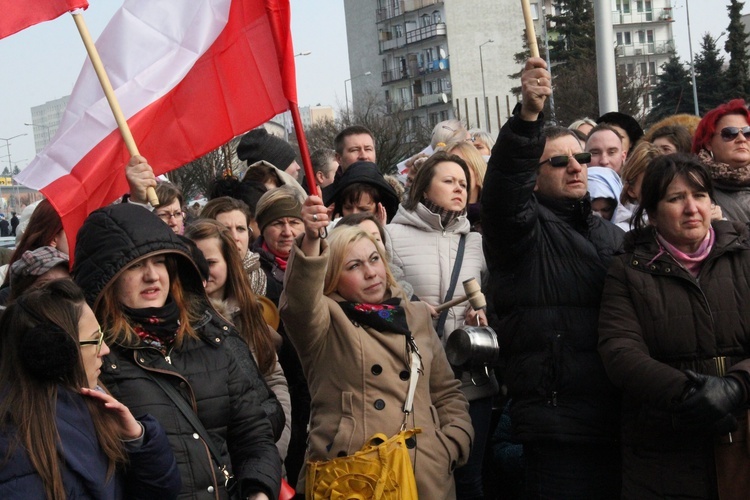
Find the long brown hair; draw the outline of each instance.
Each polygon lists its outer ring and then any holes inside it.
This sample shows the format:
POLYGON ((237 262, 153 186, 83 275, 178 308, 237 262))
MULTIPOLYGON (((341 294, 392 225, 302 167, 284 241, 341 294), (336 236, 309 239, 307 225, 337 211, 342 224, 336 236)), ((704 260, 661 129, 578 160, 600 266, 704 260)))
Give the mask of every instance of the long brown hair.
MULTIPOLYGON (((9 265, 19 260, 25 251, 32 250, 45 246, 50 246, 56 235, 60 233, 63 229, 61 218, 52 205, 47 199, 43 199, 37 206, 31 216, 24 232, 10 258, 9 265)), ((9 281, 9 272, 5 278, 5 282, 9 281)))
MULTIPOLYGON (((141 260, 160 254, 164 254, 170 282, 170 295, 177 305, 179 310, 179 325, 175 340, 175 346, 179 347, 185 337, 198 338, 192 326, 202 315, 202 300, 184 288, 179 276, 177 257, 168 251, 158 252, 159 251, 142 256, 120 269, 120 273, 141 260)), ((126 346, 134 346, 140 344, 140 339, 133 328, 123 310, 116 293, 118 274, 103 290, 96 302, 94 310, 96 316, 100 321, 105 332, 105 340, 110 343, 126 346)))
POLYGON ((262 373, 270 374, 275 365, 276 355, 272 335, 263 317, 261 306, 252 290, 247 274, 244 269, 234 241, 228 229, 222 224, 212 219, 202 219, 189 226, 185 233, 186 237, 194 241, 214 238, 218 240, 222 255, 226 263, 227 273, 227 279, 224 288, 223 300, 231 299, 235 301, 239 308, 237 325, 242 336, 246 342, 254 347, 258 366, 262 373))
MULTIPOLYGON (((83 292, 69 279, 51 281, 40 288, 29 292, 10 305, 0 319, 0 384, 4 396, 0 402, 0 427, 14 426, 16 442, 10 446, 8 458, 14 446, 22 446, 28 454, 29 460, 41 479, 48 499, 64 500, 66 496, 57 449, 59 438, 55 417, 58 392, 61 387, 75 393, 88 385, 86 374, 78 350, 78 325, 85 302, 83 292), (72 368, 59 377, 44 377, 30 372, 28 362, 24 361, 29 342, 36 344, 39 338, 29 339, 30 335, 56 335, 70 335, 75 343, 76 359, 72 360, 72 368)), ((107 478, 111 478, 116 466, 127 461, 114 416, 88 398, 84 398, 93 422, 98 441, 108 460, 107 478)))

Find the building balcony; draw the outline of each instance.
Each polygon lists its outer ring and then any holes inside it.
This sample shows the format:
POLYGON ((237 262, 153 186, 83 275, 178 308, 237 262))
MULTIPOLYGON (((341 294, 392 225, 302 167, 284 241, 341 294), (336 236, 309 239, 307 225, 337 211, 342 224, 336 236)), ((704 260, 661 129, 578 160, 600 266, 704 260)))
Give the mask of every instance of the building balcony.
POLYGON ((447 104, 451 102, 451 92, 446 92, 444 93, 432 94, 419 97, 418 100, 419 106, 425 107, 434 105, 443 104, 447 104))
POLYGON ((447 32, 446 23, 436 23, 413 30, 406 33, 406 43, 409 44, 415 43, 435 37, 440 36, 446 36, 447 32))
POLYGON ((406 68, 398 70, 389 70, 381 72, 381 80, 383 85, 400 80, 407 79, 412 77, 412 73, 409 69, 406 68))
POLYGON ((648 43, 635 43, 631 45, 618 45, 615 50, 616 56, 619 57, 639 57, 647 55, 665 55, 674 50, 674 42, 671 40, 666 40, 664 41, 660 41, 648 43))
POLYGON ((386 113, 395 113, 401 111, 409 111, 414 109, 414 101, 412 100, 404 101, 394 100, 386 101, 386 113))
POLYGON ((376 22, 380 23, 409 12, 417 11, 423 8, 435 5, 442 4, 444 0, 401 0, 393 3, 383 8, 376 9, 376 22))
POLYGON ((659 22, 662 23, 674 21, 671 7, 663 9, 656 9, 652 11, 642 12, 637 12, 625 13, 617 11, 612 11, 612 19, 613 25, 635 24, 659 22))

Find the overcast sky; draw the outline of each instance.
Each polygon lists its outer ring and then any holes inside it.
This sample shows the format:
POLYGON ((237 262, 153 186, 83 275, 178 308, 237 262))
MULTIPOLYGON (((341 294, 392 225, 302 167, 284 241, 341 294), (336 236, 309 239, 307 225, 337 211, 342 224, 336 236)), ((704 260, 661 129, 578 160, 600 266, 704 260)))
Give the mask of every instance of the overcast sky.
MULTIPOLYGON (((35 26, 0 41, 0 170, 7 165, 8 159, 5 139, 24 133, 29 135, 13 139, 10 144, 11 158, 22 168, 34 157, 33 129, 23 124, 32 122, 30 108, 70 93, 85 58, 85 51, 72 19, 67 15, 56 20, 35 26)), ((309 56, 296 57, 299 105, 330 105, 337 109, 344 106, 344 82, 349 76, 343 2, 356 0, 292 0, 292 31, 296 53, 311 51, 309 56)), ((728 0, 690 0, 691 27, 694 53, 698 53, 700 40, 706 31, 717 37, 728 25, 726 7, 728 0)), ((92 36, 96 39, 116 10, 122 5, 122 0, 89 0, 90 6, 84 16, 92 36)), ((675 20, 673 27, 678 50, 684 61, 689 61, 687 42, 686 0, 676 0, 674 4, 675 20)), ((750 12, 750 5, 746 5, 745 13, 750 12)))

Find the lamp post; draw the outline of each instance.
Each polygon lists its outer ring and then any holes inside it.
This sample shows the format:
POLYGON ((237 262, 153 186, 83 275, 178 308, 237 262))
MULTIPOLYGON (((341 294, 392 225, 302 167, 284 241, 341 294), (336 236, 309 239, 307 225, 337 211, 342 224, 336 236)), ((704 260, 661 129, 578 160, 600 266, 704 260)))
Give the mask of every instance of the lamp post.
POLYGON ((691 74, 692 88, 694 103, 694 114, 699 117, 699 109, 697 92, 697 88, 692 46, 691 33, 690 23, 689 4, 689 0, 686 0, 686 8, 687 22, 688 34, 689 48, 690 58, 691 74))
POLYGON ((349 110, 348 95, 347 82, 349 82, 355 79, 362 77, 371 75, 371 71, 368 71, 364 73, 350 78, 345 80, 344 84, 345 88, 345 97, 347 113, 347 119, 349 116, 349 110))
POLYGON ((0 138, 0 140, 5 141, 6 145, 8 161, 9 168, 9 172, 12 174, 13 169, 11 159, 11 155, 9 146, 11 140, 20 137, 28 135, 29 134, 24 133, 8 138, 0 138))
POLYGON ((491 132, 491 128, 489 120, 489 112, 486 94, 484 74, 483 67, 483 60, 482 47, 487 44, 494 42, 491 38, 485 42, 479 45, 480 57, 480 67, 482 83, 483 93, 483 104, 485 112, 485 117, 487 129, 488 132, 491 132))
POLYGON ((46 131, 46 141, 45 145, 49 143, 51 139, 51 130, 53 127, 47 125, 31 123, 24 123, 25 126, 38 127, 44 128, 46 131))

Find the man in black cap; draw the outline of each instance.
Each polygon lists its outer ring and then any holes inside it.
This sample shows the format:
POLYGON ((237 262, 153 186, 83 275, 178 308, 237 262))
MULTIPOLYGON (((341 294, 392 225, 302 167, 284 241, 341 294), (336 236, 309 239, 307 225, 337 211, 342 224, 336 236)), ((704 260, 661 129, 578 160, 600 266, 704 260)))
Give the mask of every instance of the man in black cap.
POLYGON ((249 166, 262 160, 270 163, 278 169, 287 173, 297 180, 301 167, 296 161, 296 154, 294 148, 287 142, 268 133, 263 127, 249 131, 242 137, 237 148, 237 155, 240 160, 245 160, 249 166))

